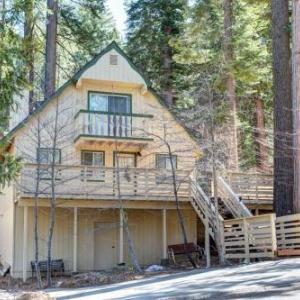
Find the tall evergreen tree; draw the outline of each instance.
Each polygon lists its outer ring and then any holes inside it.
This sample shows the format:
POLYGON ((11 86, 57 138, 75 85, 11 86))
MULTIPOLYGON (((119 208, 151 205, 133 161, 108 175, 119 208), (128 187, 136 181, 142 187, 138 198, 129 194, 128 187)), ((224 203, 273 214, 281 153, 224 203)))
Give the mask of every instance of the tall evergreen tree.
POLYGON ((273 50, 273 67, 274 89, 274 203, 277 216, 293 213, 293 150, 292 146, 293 122, 292 104, 291 83, 291 69, 290 60, 291 56, 290 41, 290 32, 288 28, 290 24, 289 15, 289 1, 284 1, 272 0, 272 28, 273 50))
POLYGON ((176 54, 176 49, 173 44, 180 35, 182 31, 185 20, 185 14, 187 7, 187 1, 183 0, 164 0, 160 1, 150 0, 133 0, 129 2, 127 10, 128 18, 127 45, 127 50, 129 54, 133 59, 137 66, 146 74, 151 81, 153 86, 159 91, 166 104, 170 107, 175 104, 178 90, 174 83, 179 75, 183 70, 182 66, 173 59, 176 54))
MULTIPOLYGON (((9 121, 9 111, 15 108, 15 96, 19 95, 27 85, 26 75, 27 73, 26 65, 24 61, 25 52, 25 46, 23 38, 18 33, 17 26, 20 15, 16 5, 19 4, 12 1, 8 2, 2 1, 0 25, 0 109, 0 135, 2 138, 7 130, 9 121)), ((19 174, 20 168, 20 158, 14 158, 9 152, 9 140, 2 140, 0 143, 0 186, 2 187, 8 184, 19 174)))
POLYGON ((56 75, 57 53, 57 26, 58 2, 55 0, 47 0, 47 10, 46 33, 46 39, 45 48, 46 52, 45 59, 45 83, 44 81, 45 89, 45 100, 54 93, 56 88, 56 75))

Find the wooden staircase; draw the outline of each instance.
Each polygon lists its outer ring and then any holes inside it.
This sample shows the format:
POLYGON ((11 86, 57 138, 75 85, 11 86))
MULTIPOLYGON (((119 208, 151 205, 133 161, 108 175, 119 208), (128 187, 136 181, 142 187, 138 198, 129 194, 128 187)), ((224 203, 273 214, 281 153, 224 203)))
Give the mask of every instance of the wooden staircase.
POLYGON ((233 218, 239 218, 248 217, 252 216, 252 214, 249 210, 235 193, 227 182, 220 176, 217 179, 218 192, 217 193, 226 207, 230 212, 232 214, 233 218))
POLYGON ((219 227, 223 222, 223 218, 216 210, 211 201, 203 190, 197 182, 195 178, 191 178, 191 195, 190 200, 193 207, 198 216, 205 226, 208 226, 209 230, 209 234, 214 241, 216 238, 216 232, 219 231, 219 227))
MULTIPOLYGON (((223 226, 223 222, 225 217, 224 214, 222 216, 222 209, 217 212, 215 206, 212 201, 203 190, 194 177, 191 177, 191 194, 190 201, 195 211, 205 226, 208 226, 209 230, 209 234, 214 241, 216 238, 216 233, 219 232, 220 234, 220 226, 223 226)), ((233 218, 240 218, 252 216, 251 212, 248 209, 240 200, 239 198, 232 190, 222 177, 218 177, 217 181, 218 189, 218 195, 226 208, 231 214, 233 218)))

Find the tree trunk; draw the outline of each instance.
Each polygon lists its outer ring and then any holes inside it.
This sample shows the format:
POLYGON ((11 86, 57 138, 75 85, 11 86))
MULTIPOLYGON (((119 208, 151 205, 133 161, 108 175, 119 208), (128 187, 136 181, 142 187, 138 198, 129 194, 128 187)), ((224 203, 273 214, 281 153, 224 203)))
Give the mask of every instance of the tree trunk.
POLYGON ((116 179, 117 193, 120 211, 123 222, 123 227, 125 230, 126 237, 128 244, 128 248, 130 257, 136 271, 142 274, 142 270, 139 264, 133 241, 131 237, 131 233, 130 233, 127 215, 124 208, 123 203, 121 191, 120 173, 119 162, 119 158, 117 154, 118 152, 117 139, 116 142, 115 146, 116 160, 116 179))
MULTIPOLYGON (((36 180, 35 185, 34 206, 34 236, 35 258, 35 268, 37 283, 38 288, 42 288, 42 283, 40 274, 39 261, 39 233, 38 229, 39 217, 39 212, 38 205, 40 190, 40 180, 41 166, 40 155, 38 155, 37 159, 36 180)), ((37 123, 38 128, 37 129, 37 148, 38 154, 41 147, 41 124, 40 117, 38 114, 37 121, 38 125, 37 123)))
POLYGON ((56 0, 47 0, 47 5, 48 11, 47 15, 46 38, 46 50, 45 73, 45 81, 44 85, 45 89, 45 99, 49 98, 55 92, 56 84, 56 67, 57 45, 57 16, 58 4, 56 0))
POLYGON ((268 153, 267 138, 265 124, 264 105, 263 100, 259 97, 258 96, 255 100, 256 112, 256 132, 255 130, 256 146, 257 166, 258 170, 262 172, 266 172, 269 171, 268 160, 268 153))
POLYGON ((227 97, 229 101, 230 107, 230 123, 229 127, 230 131, 229 146, 229 168, 233 170, 238 170, 239 166, 238 149, 238 140, 237 117, 237 105, 236 88, 236 84, 232 68, 233 59, 234 55, 233 42, 233 0, 224 0, 224 39, 223 43, 224 51, 224 58, 226 66, 227 71, 226 78, 226 85, 227 97))
POLYGON ((294 0, 293 3, 293 59, 292 63, 293 69, 293 108, 295 120, 294 121, 294 133, 295 131, 294 140, 294 175, 294 188, 293 211, 295 213, 300 213, 300 135, 300 73, 300 17, 300 0, 294 0))
POLYGON ((34 0, 27 0, 25 3, 26 7, 25 8, 25 18, 24 31, 24 35, 26 46, 26 59, 28 66, 28 79, 30 86, 28 101, 29 109, 29 114, 33 113, 34 107, 34 38, 33 34, 34 26, 34 0))
POLYGON ((59 108, 58 99, 56 99, 56 104, 54 130, 53 134, 52 147, 52 154, 50 170, 51 178, 51 184, 50 188, 51 188, 50 211, 50 221, 48 234, 47 247, 47 287, 51 287, 52 283, 51 272, 52 248, 52 240, 54 231, 56 216, 56 171, 57 173, 56 166, 56 162, 55 151, 57 147, 58 134, 60 130, 58 127, 59 108))
POLYGON ((292 213, 293 209, 293 156, 292 141, 293 125, 292 121, 293 117, 292 108, 291 81, 290 50, 290 34, 288 29, 289 25, 289 1, 284 1, 272 0, 272 24, 273 56, 273 69, 274 91, 274 202, 276 213, 279 216, 292 213))
POLYGON ((179 206, 179 202, 177 190, 176 177, 175 167, 172 158, 172 153, 171 148, 168 142, 166 140, 165 143, 168 149, 168 153, 171 166, 172 177, 173 191, 176 204, 176 208, 180 226, 183 238, 185 255, 186 255, 193 268, 197 268, 198 267, 193 258, 190 252, 187 251, 187 247, 188 241, 184 223, 184 218, 179 206))
MULTIPOLYGON (((169 108, 173 106, 175 104, 174 97, 173 89, 172 76, 172 67, 173 57, 172 49, 168 43, 167 41, 165 45, 163 45, 162 54, 163 75, 162 84, 162 92, 163 98, 165 102, 169 108)), ((167 37, 171 35, 171 29, 172 28, 168 27, 165 29, 165 33, 167 37)))

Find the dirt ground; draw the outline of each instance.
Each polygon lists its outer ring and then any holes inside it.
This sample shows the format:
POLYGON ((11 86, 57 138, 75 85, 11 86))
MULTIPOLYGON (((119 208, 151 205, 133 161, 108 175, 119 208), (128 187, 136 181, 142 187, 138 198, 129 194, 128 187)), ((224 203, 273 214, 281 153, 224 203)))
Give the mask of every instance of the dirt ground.
MULTIPOLYGON (((172 264, 166 267, 162 271, 152 272, 143 272, 142 274, 134 272, 132 268, 124 267, 119 267, 106 271, 93 272, 73 274, 61 276, 53 276, 52 287, 57 288, 78 288, 98 286, 106 284, 111 284, 147 278, 157 275, 163 275, 172 274, 180 272, 189 271, 193 269, 189 263, 184 258, 180 257, 178 260, 176 265, 172 264)), ((20 279, 16 279, 9 276, 4 277, 0 277, 0 292, 2 289, 2 293, 0 299, 19 299, 23 300, 36 299, 50 299, 48 295, 41 290, 37 289, 36 280, 30 278, 25 283, 20 279), (7 298, 3 298, 5 292, 7 298)), ((205 261, 197 261, 200 268, 205 268, 205 261)), ((43 284, 43 288, 46 288, 45 278, 42 276, 43 284)), ((143 270, 146 270, 148 266, 143 266, 143 270)), ((217 264, 217 259, 213 259, 214 263, 217 264)))

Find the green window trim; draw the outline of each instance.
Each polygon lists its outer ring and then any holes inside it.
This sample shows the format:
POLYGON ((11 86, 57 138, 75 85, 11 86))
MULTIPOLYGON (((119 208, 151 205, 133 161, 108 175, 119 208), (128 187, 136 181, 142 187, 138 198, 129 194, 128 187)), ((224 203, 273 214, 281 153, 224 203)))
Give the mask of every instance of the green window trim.
MULTIPOLYGON (((113 96, 121 96, 128 97, 130 104, 130 115, 132 115, 132 96, 131 94, 121 93, 106 92, 98 91, 94 91, 90 90, 89 92, 88 90, 88 103, 87 107, 88 111, 91 111, 90 106, 90 95, 91 93, 95 93, 104 95, 113 96)), ((111 114, 115 114, 117 113, 113 113, 111 114)))

